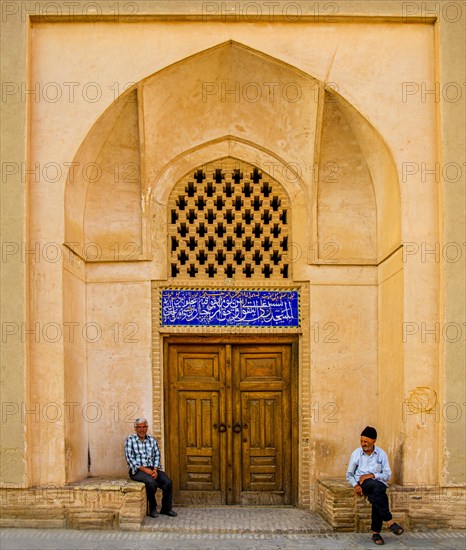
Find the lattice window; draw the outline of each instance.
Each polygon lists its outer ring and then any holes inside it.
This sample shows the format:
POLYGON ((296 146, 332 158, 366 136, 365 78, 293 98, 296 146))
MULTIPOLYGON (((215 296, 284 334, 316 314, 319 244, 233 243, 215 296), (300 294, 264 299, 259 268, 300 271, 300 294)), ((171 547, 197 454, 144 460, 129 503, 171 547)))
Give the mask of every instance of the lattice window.
POLYGON ((169 202, 169 219, 170 275, 174 278, 217 278, 286 279, 290 277, 288 258, 289 234, 289 201, 281 185, 254 166, 231 159, 224 159, 196 170, 178 182, 171 194, 169 202))

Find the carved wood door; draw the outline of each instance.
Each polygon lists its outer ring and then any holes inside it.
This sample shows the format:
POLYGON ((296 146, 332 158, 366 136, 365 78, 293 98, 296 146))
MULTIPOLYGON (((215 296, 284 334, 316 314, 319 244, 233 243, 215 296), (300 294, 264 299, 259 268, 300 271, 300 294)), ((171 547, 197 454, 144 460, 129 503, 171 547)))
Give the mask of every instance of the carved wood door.
POLYGON ((180 504, 290 504, 292 500, 292 472, 291 345, 224 344, 173 344, 168 346, 166 374, 168 380, 166 411, 167 471, 174 481, 175 501, 180 504))

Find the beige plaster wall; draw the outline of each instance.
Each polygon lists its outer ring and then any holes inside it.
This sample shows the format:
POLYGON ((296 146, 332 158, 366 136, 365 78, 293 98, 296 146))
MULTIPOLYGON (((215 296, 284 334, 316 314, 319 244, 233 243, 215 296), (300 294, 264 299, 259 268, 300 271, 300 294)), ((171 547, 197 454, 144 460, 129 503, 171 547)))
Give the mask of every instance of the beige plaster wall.
MULTIPOLYGON (((101 25, 97 33, 95 26, 80 25, 79 34, 67 25, 38 25, 34 30, 35 52, 45 51, 33 64, 34 78, 87 82, 90 64, 98 72, 103 98, 97 103, 87 102, 77 94, 75 104, 58 106, 40 102, 36 107, 38 126, 57 124, 65 129, 59 150, 47 149, 47 154, 63 160, 81 142, 84 132, 100 114, 111 96, 111 82, 130 82, 147 76, 170 63, 227 40, 234 40, 276 57, 316 76, 337 81, 340 94, 350 99, 386 138, 396 157, 399 150, 418 149, 411 142, 411 121, 417 120, 415 109, 394 127, 391 117, 382 117, 379 104, 376 109, 372 99, 381 85, 391 99, 386 104, 388 110, 397 101, 400 82, 406 75, 407 65, 393 62, 393 47, 409 51, 416 69, 426 81, 433 77, 428 44, 432 34, 428 26, 413 26, 408 35, 404 26, 396 26, 397 40, 395 46, 388 38, 395 30, 392 25, 380 25, 376 31, 368 25, 339 25, 338 41, 343 40, 359 53, 348 58, 345 50, 331 48, 329 44, 337 36, 327 32, 323 41, 323 29, 317 25, 295 25, 291 28, 280 23, 274 30, 288 47, 281 50, 271 38, 268 25, 226 25, 194 23, 189 26, 191 41, 185 42, 186 24, 141 23, 135 36, 133 26, 118 25, 119 47, 125 43, 125 51, 116 52, 111 33, 117 30, 115 24, 101 25), (62 58, 73 51, 77 40, 87 46, 79 48, 80 62, 74 64, 73 74, 57 72, 62 58), (375 62, 371 57, 377 48, 377 67, 384 65, 384 72, 364 82, 353 77, 375 62), (311 58, 296 46, 310 40, 322 44, 311 58), (135 49, 154 41, 160 45, 146 50, 147 56, 140 56, 135 49), (116 64, 101 64, 108 55, 116 64), (82 114, 78 122, 73 115, 77 110, 82 114), (93 56, 97 48, 100 58, 93 56), (375 87, 371 96, 367 89, 375 87)), ((318 110, 309 86, 312 80, 255 54, 232 45, 213 50, 167 69, 143 86, 144 138, 143 159, 148 173, 142 177, 149 184, 159 177, 161 168, 193 145, 231 134, 266 151, 270 150, 279 158, 297 164, 304 179, 310 185, 314 150, 312 121, 318 110), (233 95, 223 99, 221 91, 213 97, 202 97, 203 85, 214 83, 230 85, 229 76, 243 91, 248 71, 261 83, 272 81, 279 84, 291 78, 303 91, 303 101, 274 103, 268 95, 255 104, 233 95), (293 150, 288 150, 289 135, 295 127, 299 130, 297 135, 292 134, 293 150), (255 127, 252 116, 261 112, 261 125, 255 127), (167 120, 167 126, 156 127, 156 119, 167 120), (273 128, 283 128, 288 139, 282 139, 278 130, 273 128), (240 115, 244 125, 242 129, 235 123, 240 115), (277 119, 278 113, 286 113, 285 119, 277 119), (196 110, 188 111, 194 102, 196 110)), ((115 366, 109 357, 112 343, 91 345, 88 350, 89 398, 92 402, 93 387, 106 388, 101 396, 107 408, 114 405, 114 397, 122 391, 103 384, 115 366)), ((107 454, 116 456, 123 430, 102 420, 89 428, 92 473, 107 468, 107 454), (111 445, 101 443, 104 426, 112 432, 111 445)), ((108 300, 101 301, 91 284, 88 291, 89 320, 103 325, 110 322, 108 300)), ((120 384, 133 383, 130 365, 121 358, 120 384)), ((33 138, 30 156, 39 161, 44 155, 44 144, 33 138)), ((431 231, 436 222, 433 214, 417 224, 422 232, 427 225, 431 231)), ((424 140, 421 149, 435 155, 435 141, 424 140)), ((130 319, 130 309, 121 292, 123 317, 130 319)), ((295 226, 296 234, 306 234, 306 224, 302 220, 295 226)), ((113 270, 101 265, 102 281, 107 280, 113 270)), ((99 219, 97 209, 94 218, 104 231, 105 216, 99 219)), ((349 330, 354 319, 338 319, 349 330)), ((50 217, 44 227, 58 228, 56 222, 50 217)), ((375 338, 366 352, 375 354, 376 344, 375 338)), ((354 341, 352 350, 359 349, 359 335, 354 341)), ((309 250, 313 243, 303 242, 303 249, 309 250)), ((155 248, 163 247, 165 242, 162 231, 161 241, 155 248)), ((43 205, 54 200, 48 196, 43 199, 43 205)), ((146 302, 146 320, 151 305, 146 302)), ((432 124, 432 117, 421 124, 432 124)), ((323 356, 317 365, 326 364, 323 356)), ((142 394, 139 401, 148 402, 142 394)), ((157 252, 153 265, 158 264, 157 252)))
MULTIPOLYGON (((441 152, 441 160, 459 162, 464 150, 464 135, 457 105, 446 102, 404 101, 400 92, 404 82, 424 83, 427 89, 434 88, 434 28, 427 25, 335 23, 320 25, 314 21, 300 24, 276 23, 270 40, 270 24, 144 22, 136 26, 120 24, 38 24, 32 31, 31 82, 59 82, 79 82, 75 101, 31 103, 29 167, 52 160, 62 166, 72 160, 79 145, 92 125, 114 98, 116 82, 122 88, 173 62, 225 40, 237 40, 290 63, 324 81, 337 83, 339 92, 364 114, 384 138, 395 159, 398 176, 403 180, 405 162, 414 162, 416 166, 435 162, 437 144, 441 152), (86 101, 78 95, 84 84, 97 79, 103 97, 97 102, 86 101), (436 125, 435 112, 440 110, 439 125, 440 144, 424 139, 436 125), (318 45, 309 57, 309 43, 318 45), (52 134, 60 137, 55 141, 49 139, 52 134), (186 42, 187 30, 192 39, 186 42)), ((10 339, 3 352, 2 373, 6 381, 7 399, 25 401, 24 380, 35 386, 41 381, 41 395, 29 398, 63 399, 63 356, 58 349, 49 355, 47 348, 32 346, 27 377, 25 346, 10 339), (47 353, 47 369, 39 361, 40 353, 47 353)), ((414 186, 406 185, 402 191, 403 240, 420 243, 439 238, 434 185, 425 186, 420 178, 414 186)), ((28 178, 28 203, 39 216, 30 218, 28 242, 35 242, 39 236, 62 243, 64 238, 61 204, 66 172, 64 176, 42 194, 35 192, 33 178, 28 178)), ((36 320, 38 312, 48 312, 39 319, 47 321, 60 320, 61 273, 40 265, 29 274, 34 282, 28 295, 31 307, 29 320, 36 320), (47 290, 48 304, 36 299, 35 291, 47 290)), ((407 291, 403 297, 408 319, 430 323, 439 316, 434 307, 421 308, 419 317, 413 318, 419 304, 436 300, 440 291, 430 284, 438 277, 435 269, 409 268, 406 275, 407 291)), ((59 482, 64 476, 52 456, 63 462, 62 425, 53 433, 40 423, 28 439, 31 454, 45 448, 43 469, 34 464, 28 482, 53 480, 59 482)), ((26 240, 23 205, 25 200, 20 174, 8 179, 2 190, 7 198, 2 218, 7 237, 20 244, 26 240)), ((24 320, 25 266, 17 256, 3 274, 7 295, 2 301, 2 320, 24 320)), ((463 242, 464 187, 448 185, 445 181, 439 186, 445 211, 441 237, 447 241, 463 242)), ((440 319, 462 320, 464 312, 464 267, 447 262, 442 267, 444 301, 440 319)), ((440 74, 443 83, 457 80, 458 54, 465 30, 440 20, 438 37, 440 74)), ((2 479, 7 482, 22 481, 24 469, 20 467, 25 445, 20 417, 16 416, 2 434, 2 445, 6 438, 10 444, 2 449, 2 459, 7 457, 7 469, 2 468, 2 479)), ((438 345, 410 344, 405 361, 406 367, 418 364, 404 382, 407 389, 418 383, 436 383, 436 364, 428 359, 438 357, 438 345)), ((2 39, 11 55, 6 67, 15 82, 24 81, 26 26, 18 16, 9 21, 2 39)), ((461 401, 464 393, 464 379, 461 374, 464 363, 464 346, 445 346, 441 352, 446 365, 442 382, 444 399, 461 401)), ((20 164, 26 160, 23 136, 25 125, 25 101, 17 95, 9 98, 12 115, 7 120, 7 158, 20 164)), ((447 482, 464 481, 461 458, 464 454, 461 422, 442 427, 445 438, 437 448, 442 455, 444 440, 454 458, 444 460, 444 478, 447 482)), ((353 13, 401 15, 402 2, 394 7, 371 2, 349 2, 341 9, 353 13)), ((120 281, 122 275, 131 271, 123 265, 116 270, 103 265, 104 279, 120 281)), ((435 441, 435 431, 429 429, 413 439, 414 448, 424 441, 435 441)), ((174 7, 162 2, 156 8, 167 12, 174 7)), ((415 423, 406 428, 409 436, 419 430, 415 423)), ((436 473, 430 468, 427 477, 437 479, 436 473)), ((315 274, 310 268, 300 274, 315 274)), ((407 456, 413 464, 417 456, 407 456)), ((408 482, 417 476, 407 475, 408 482)))
POLYGON ((367 274, 357 277, 356 284, 351 284, 347 278, 346 284, 311 285, 310 303, 311 391, 311 485, 319 477, 344 477, 349 453, 358 446, 361 430, 367 425, 376 425, 379 419, 377 405, 377 286, 368 284, 367 274))
POLYGON ((90 416, 88 393, 87 337, 94 338, 92 327, 88 329, 86 317, 86 297, 85 264, 78 256, 67 252, 65 256, 65 263, 63 273, 63 287, 64 297, 69 296, 73 299, 64 300, 63 324, 67 327, 63 334, 64 338, 64 390, 66 406, 63 407, 65 426, 65 471, 67 481, 75 481, 87 477, 88 471, 88 451, 89 447, 88 430, 88 420, 90 416))
MULTIPOLYGON (((418 261, 405 262, 403 270, 404 276, 404 328, 403 345, 404 369, 404 397, 409 400, 418 387, 427 388, 429 393, 438 395, 439 387, 439 343, 435 335, 421 335, 422 327, 434 330, 439 316, 438 301, 439 297, 438 278, 438 265, 425 263, 418 261), (411 337, 410 331, 413 326, 419 329, 419 333, 411 337), (430 281, 422 290, 422 281, 430 281)), ((437 458, 439 439, 439 424, 430 415, 426 420, 420 409, 417 414, 407 416, 404 425, 406 441, 410 443, 403 448, 404 461, 403 482, 410 483, 434 482, 438 474, 437 470, 438 466, 437 458), (431 441, 431 446, 425 443, 431 441)), ((413 236, 417 242, 422 242, 425 234, 422 230, 413 236)), ((438 234, 434 233, 433 238, 438 238, 438 234)), ((424 202, 424 208, 428 208, 424 202)))
MULTIPOLYGON (((22 405, 26 400, 26 350, 25 339, 21 337, 21 327, 26 318, 25 311, 27 300, 25 292, 26 288, 26 278, 24 256, 20 252, 25 239, 25 195, 19 172, 19 168, 26 157, 26 143, 24 137, 26 125, 26 105, 19 94, 2 103, 2 138, 0 142, 1 157, 3 162, 8 161, 11 171, 15 172, 9 178, 4 171, 0 191, 0 221, 2 245, 2 263, 0 273, 0 315, 2 326, 2 344, 0 348, 0 393, 2 404, 2 422, 0 426, 0 483, 14 486, 26 482, 25 425, 21 412, 22 405)), ((28 27, 18 19, 7 25, 1 22, 0 44, 3 53, 0 66, 3 82, 8 81, 14 83, 24 81, 26 75, 27 49, 27 35, 28 27)))
POLYGON ((112 282, 93 274, 91 269, 87 290, 88 323, 95 323, 100 329, 100 337, 93 342, 88 342, 88 383, 87 394, 89 403, 95 403, 89 410, 88 424, 90 459, 90 475, 126 476, 127 468, 124 453, 124 438, 134 431, 133 425, 136 418, 145 417, 151 422, 152 414, 151 331, 151 302, 150 281, 126 281, 112 282))
POLYGON ((35 252, 25 258, 28 277, 26 326, 30 333, 25 336, 27 348, 27 393, 24 419, 27 436, 27 479, 30 484, 47 483, 64 483, 66 478, 64 457, 65 449, 65 413, 55 419, 54 409, 56 403, 59 410, 64 412, 65 402, 64 338, 66 332, 64 322, 63 295, 63 279, 61 271, 61 263, 66 250, 62 248, 63 222, 56 205, 63 200, 63 187, 60 192, 55 183, 40 176, 33 176, 28 185, 28 201, 27 205, 28 237, 26 246, 35 252))
POLYGON ((439 141, 440 165, 442 172, 448 167, 464 167, 457 172, 437 178, 440 192, 440 203, 443 213, 441 222, 439 247, 442 253, 439 259, 440 264, 442 289, 439 322, 443 330, 450 323, 463 328, 460 339, 440 337, 442 370, 441 379, 441 397, 444 407, 449 403, 462 412, 461 418, 457 420, 455 415, 451 414, 451 420, 441 421, 442 435, 440 442, 440 450, 449 449, 441 464, 440 478, 442 483, 454 485, 465 483, 466 442, 464 435, 466 412, 466 378, 463 373, 466 362, 466 275, 465 249, 466 189, 465 181, 466 151, 466 135, 463 122, 466 117, 466 105, 463 94, 457 100, 451 101, 444 92, 457 86, 464 91, 463 85, 466 80, 466 64, 463 59, 466 48, 466 11, 462 10, 462 16, 455 24, 442 17, 438 23, 437 42, 439 93, 434 97, 438 104, 439 118, 439 141), (457 246, 462 251, 461 255, 448 255, 447 251, 458 250, 457 246))
POLYGON ((393 474, 392 480, 397 483, 402 483, 404 468, 404 444, 409 445, 409 439, 405 438, 404 426, 406 419, 406 413, 403 390, 400 383, 404 378, 403 345, 403 274, 402 251, 399 250, 380 265, 378 271, 378 299, 377 312, 378 334, 378 369, 377 392, 378 430, 380 440, 385 442, 385 449, 389 455, 391 461, 393 474))

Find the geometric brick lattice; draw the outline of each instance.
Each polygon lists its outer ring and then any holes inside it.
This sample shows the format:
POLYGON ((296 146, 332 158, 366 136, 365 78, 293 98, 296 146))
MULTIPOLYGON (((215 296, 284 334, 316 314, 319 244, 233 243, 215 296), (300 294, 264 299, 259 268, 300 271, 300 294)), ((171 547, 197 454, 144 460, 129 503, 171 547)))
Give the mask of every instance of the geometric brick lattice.
POLYGON ((254 166, 231 158, 199 167, 178 182, 171 193, 168 205, 170 264, 171 278, 192 279, 236 278, 286 280, 291 276, 288 260, 289 234, 289 200, 281 184, 254 166))

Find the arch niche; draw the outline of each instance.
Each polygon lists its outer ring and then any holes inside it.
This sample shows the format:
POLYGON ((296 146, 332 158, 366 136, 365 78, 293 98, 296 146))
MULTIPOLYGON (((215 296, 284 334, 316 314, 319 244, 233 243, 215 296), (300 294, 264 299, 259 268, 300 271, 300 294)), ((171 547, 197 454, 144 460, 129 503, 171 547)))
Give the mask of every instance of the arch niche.
MULTIPOLYGON (((339 272, 356 265, 376 281, 379 268, 400 247, 401 235, 399 187, 393 159, 383 140, 369 122, 342 97, 317 80, 294 67, 241 44, 230 41, 175 63, 137 83, 117 100, 101 115, 82 143, 73 162, 86 167, 67 179, 65 198, 65 235, 80 271, 65 273, 65 312, 86 322, 97 321, 109 326, 120 319, 138 323, 138 339, 144 347, 137 378, 134 374, 135 348, 113 341, 102 342, 98 350, 89 342, 85 350, 71 343, 65 351, 67 401, 117 403, 135 402, 157 425, 163 421, 160 358, 152 346, 151 283, 170 284, 167 240, 168 202, 172 188, 187 174, 219 159, 234 159, 252 165, 279 182, 289 197, 293 250, 291 283, 310 287, 311 304, 302 309, 302 350, 311 345, 310 328, 313 306, 313 281, 318 267, 327 269, 338 286, 339 272), (116 373, 119 382, 106 382, 116 373)), ((68 480, 73 481, 90 475, 123 475, 126 469, 121 452, 121 438, 129 429, 122 416, 93 424, 77 421, 67 426, 68 480)), ((368 376, 375 384, 385 380, 386 364, 390 358, 391 369, 402 374, 402 351, 393 349, 400 344, 386 327, 401 315, 400 303, 402 276, 386 285, 371 286, 372 305, 368 315, 376 330, 377 338, 370 343, 371 361, 368 376)), ((309 354, 300 353, 299 378, 301 403, 324 391, 318 363, 311 373, 309 354)), ((319 462, 319 458, 301 458, 300 495, 306 495, 316 476, 335 473, 319 462)), ((332 434, 307 433, 307 437, 341 439, 355 420, 340 421, 332 434)), ((376 410, 381 404, 373 396, 369 405, 376 410)), ((392 425, 389 432, 395 434, 400 427, 392 425)), ((338 395, 345 402, 347 389, 338 395)), ((356 350, 361 343, 356 340, 351 343, 356 350)), ((316 294, 316 307, 323 302, 316 294)), ((304 417, 299 428, 309 424, 304 417)))

